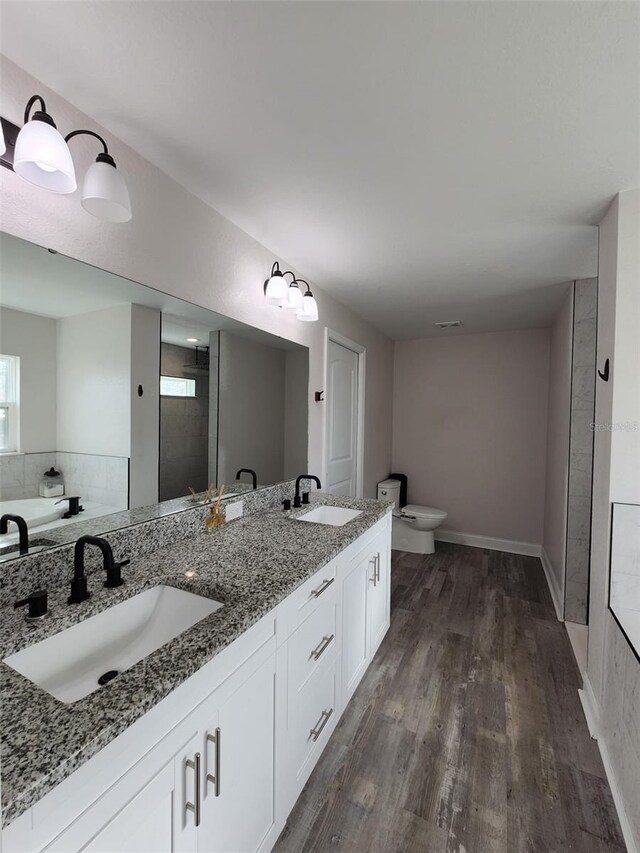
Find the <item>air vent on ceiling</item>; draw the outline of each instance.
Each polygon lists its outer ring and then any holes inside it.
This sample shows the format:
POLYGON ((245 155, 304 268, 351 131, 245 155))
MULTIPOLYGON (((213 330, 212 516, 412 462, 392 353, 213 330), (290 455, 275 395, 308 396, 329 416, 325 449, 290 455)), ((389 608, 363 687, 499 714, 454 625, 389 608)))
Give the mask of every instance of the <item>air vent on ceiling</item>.
POLYGON ((458 320, 454 320, 450 321, 441 321, 434 324, 441 329, 446 329, 458 327, 462 327, 462 321, 458 320))

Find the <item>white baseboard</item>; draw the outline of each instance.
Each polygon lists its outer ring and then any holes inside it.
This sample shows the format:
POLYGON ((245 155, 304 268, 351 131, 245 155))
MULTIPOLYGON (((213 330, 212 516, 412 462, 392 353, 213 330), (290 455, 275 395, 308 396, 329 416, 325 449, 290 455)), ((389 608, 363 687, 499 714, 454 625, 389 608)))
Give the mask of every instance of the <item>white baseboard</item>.
POLYGON ((540 550, 540 557, 554 606, 558 620, 563 622, 564 614, 564 605, 562 592, 555 576, 549 558, 543 546, 540 550))
POLYGON ((604 738, 600 737, 600 712, 599 705, 588 677, 585 673, 583 679, 583 689, 578 691, 591 737, 597 741, 606 775, 610 788, 628 853, 640 853, 640 841, 634 838, 632 826, 627 816, 623 798, 618 783, 612 760, 604 738))
POLYGON ((578 691, 579 696, 583 709, 590 735, 594 739, 598 740, 600 726, 599 715, 599 707, 594 692, 587 674, 585 672, 582 677, 583 681, 583 688, 578 691))
POLYGON ((445 530, 435 530, 435 540, 452 543, 529 556, 540 557, 542 547, 538 544, 497 538, 445 530))

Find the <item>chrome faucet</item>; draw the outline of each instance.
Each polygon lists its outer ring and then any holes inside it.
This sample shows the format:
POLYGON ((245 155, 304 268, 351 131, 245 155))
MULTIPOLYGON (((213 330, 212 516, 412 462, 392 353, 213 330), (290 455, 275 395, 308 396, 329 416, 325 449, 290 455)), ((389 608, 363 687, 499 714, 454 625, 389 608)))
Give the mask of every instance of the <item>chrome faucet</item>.
POLYGON ((28 539, 28 529, 27 524, 24 518, 18 515, 10 514, 4 514, 0 519, 0 534, 6 534, 8 531, 8 522, 11 521, 17 525, 19 533, 19 550, 20 556, 27 555, 29 550, 28 539))
POLYGON ((309 492, 303 492, 301 501, 300 494, 300 482, 303 480, 314 480, 318 489, 322 488, 320 480, 317 476, 308 474, 303 474, 296 477, 295 490, 295 495, 293 505, 294 508, 300 508, 302 504, 309 504, 309 492))

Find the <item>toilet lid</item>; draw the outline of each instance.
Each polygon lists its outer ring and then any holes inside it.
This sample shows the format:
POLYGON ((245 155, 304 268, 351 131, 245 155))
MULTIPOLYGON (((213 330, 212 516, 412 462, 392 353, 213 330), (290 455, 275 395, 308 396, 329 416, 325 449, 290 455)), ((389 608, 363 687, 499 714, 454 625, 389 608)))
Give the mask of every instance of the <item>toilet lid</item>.
POLYGON ((425 506, 409 504, 401 508, 401 513, 421 518, 439 519, 443 519, 447 517, 447 513, 444 511, 436 508, 425 506))

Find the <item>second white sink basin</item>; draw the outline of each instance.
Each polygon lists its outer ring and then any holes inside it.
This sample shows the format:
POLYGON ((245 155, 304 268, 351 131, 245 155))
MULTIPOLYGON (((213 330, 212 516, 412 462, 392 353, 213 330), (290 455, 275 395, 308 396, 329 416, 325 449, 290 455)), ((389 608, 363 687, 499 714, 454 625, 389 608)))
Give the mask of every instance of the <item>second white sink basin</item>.
POLYGON ((93 692, 106 683, 182 633, 188 628, 223 606, 220 602, 172 587, 161 585, 147 590, 36 644, 6 658, 4 662, 62 702, 71 703, 93 692))
POLYGON ((339 507, 324 505, 316 508, 302 515, 298 516, 296 520, 334 526, 343 526, 355 518, 362 514, 362 511, 339 507))

